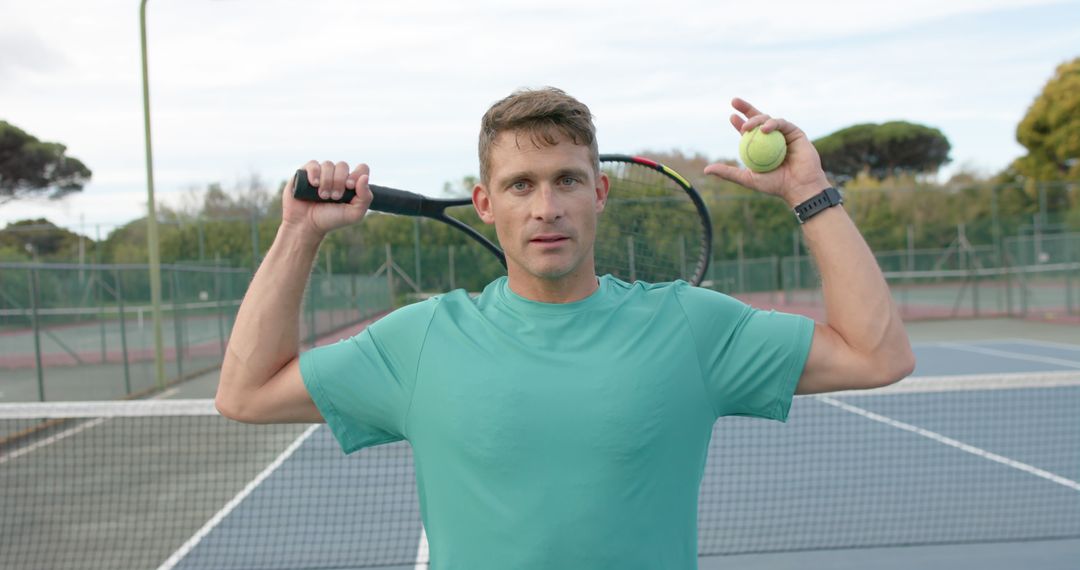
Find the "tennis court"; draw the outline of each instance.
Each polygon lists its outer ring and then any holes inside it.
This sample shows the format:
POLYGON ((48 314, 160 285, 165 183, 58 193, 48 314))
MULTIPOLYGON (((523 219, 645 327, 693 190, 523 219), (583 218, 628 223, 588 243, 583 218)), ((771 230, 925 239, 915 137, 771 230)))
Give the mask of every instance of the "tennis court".
MULTIPOLYGON (((715 427, 699 502, 699 550, 705 568, 736 555, 742 565, 758 556, 810 553, 840 561, 865 549, 904 547, 899 557, 936 544, 966 547, 1063 539, 1056 544, 1080 545, 1080 423, 1080 345, 1029 339, 991 339, 966 342, 940 341, 915 343, 919 364, 913 377, 883 390, 798 397, 787 424, 741 418, 722 418, 715 427)), ((74 404, 48 413, 79 418, 7 442, 0 456, 0 480, 4 505, 0 536, 0 566, 14 568, 378 568, 423 566, 428 559, 408 445, 400 443, 368 449, 345 458, 324 426, 245 426, 217 418, 208 399, 74 404)), ((5 435, 39 424, 48 404, 6 404, 0 424, 5 435)))

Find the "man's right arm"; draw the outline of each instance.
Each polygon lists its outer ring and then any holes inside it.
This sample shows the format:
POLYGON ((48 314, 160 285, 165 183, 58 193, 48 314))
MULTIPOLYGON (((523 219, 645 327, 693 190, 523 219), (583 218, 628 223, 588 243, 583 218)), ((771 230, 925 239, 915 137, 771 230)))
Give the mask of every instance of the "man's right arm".
POLYGON ((284 190, 282 200, 282 223, 271 247, 252 280, 237 315, 224 356, 215 404, 221 414, 235 420, 252 423, 319 422, 324 421, 304 385, 299 368, 299 318, 303 294, 320 242, 330 230, 357 222, 363 217, 371 200, 368 184, 368 168, 363 163, 350 172, 347 163, 311 162, 304 166, 310 183, 319 186, 320 196, 338 199, 346 189, 355 189, 357 196, 348 204, 301 202, 292 197, 293 185, 291 178, 284 190))

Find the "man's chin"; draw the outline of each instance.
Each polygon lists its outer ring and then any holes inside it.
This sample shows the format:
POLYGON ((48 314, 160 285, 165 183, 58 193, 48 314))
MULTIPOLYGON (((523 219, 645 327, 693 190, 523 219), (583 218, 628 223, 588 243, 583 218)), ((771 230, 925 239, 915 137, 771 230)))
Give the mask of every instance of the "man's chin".
POLYGON ((548 280, 559 280, 573 273, 579 264, 575 264, 572 260, 564 259, 542 259, 538 260, 534 259, 525 267, 528 273, 538 278, 548 280))

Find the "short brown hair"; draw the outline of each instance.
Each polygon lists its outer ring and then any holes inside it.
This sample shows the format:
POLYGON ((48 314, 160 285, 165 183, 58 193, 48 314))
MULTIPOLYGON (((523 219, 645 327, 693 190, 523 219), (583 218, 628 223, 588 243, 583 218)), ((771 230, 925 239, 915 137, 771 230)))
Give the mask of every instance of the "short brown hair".
POLYGON ((499 134, 506 131, 514 131, 527 135, 532 143, 538 147, 556 145, 559 141, 558 134, 568 138, 575 144, 588 146, 595 169, 599 172, 599 155, 595 128, 589 108, 563 91, 552 86, 539 89, 520 89, 492 105, 482 118, 479 140, 479 157, 481 182, 488 184, 491 169, 490 160, 491 150, 499 134))

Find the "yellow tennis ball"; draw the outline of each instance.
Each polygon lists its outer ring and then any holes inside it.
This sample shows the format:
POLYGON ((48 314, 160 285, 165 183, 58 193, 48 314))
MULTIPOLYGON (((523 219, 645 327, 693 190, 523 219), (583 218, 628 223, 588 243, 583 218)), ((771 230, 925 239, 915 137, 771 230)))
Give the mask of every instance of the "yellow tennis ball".
POLYGON ((755 172, 762 173, 772 171, 781 165, 786 155, 787 146, 785 137, 780 132, 775 130, 766 134, 761 132, 759 127, 743 134, 740 141, 739 150, 740 159, 746 167, 755 172))

